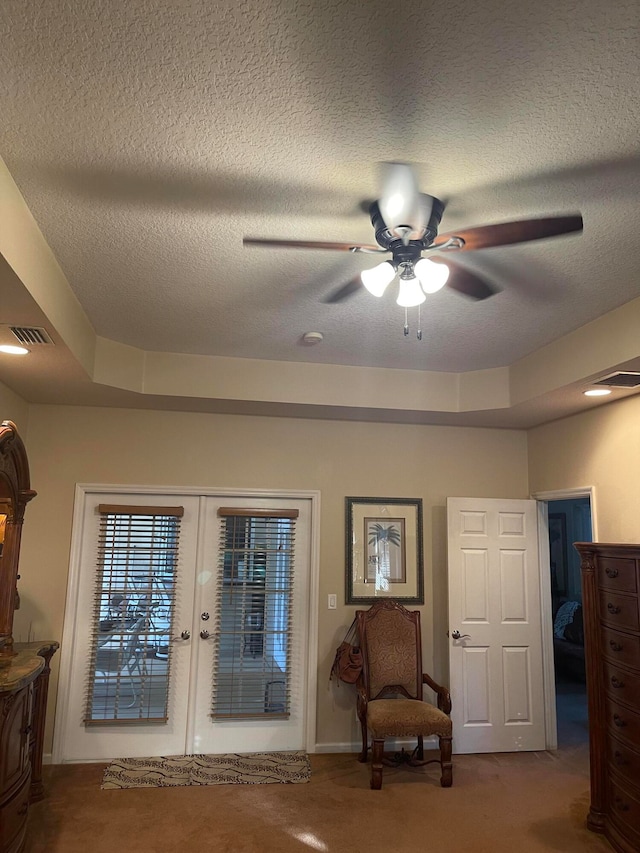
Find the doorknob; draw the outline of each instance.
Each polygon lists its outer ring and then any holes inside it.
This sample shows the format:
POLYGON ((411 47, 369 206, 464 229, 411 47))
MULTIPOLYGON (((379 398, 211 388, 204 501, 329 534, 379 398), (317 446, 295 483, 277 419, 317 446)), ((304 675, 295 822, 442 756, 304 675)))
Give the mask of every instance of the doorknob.
POLYGON ((455 640, 457 640, 465 638, 470 638, 470 634, 460 634, 459 630, 458 629, 454 629, 451 634, 451 637, 455 640))

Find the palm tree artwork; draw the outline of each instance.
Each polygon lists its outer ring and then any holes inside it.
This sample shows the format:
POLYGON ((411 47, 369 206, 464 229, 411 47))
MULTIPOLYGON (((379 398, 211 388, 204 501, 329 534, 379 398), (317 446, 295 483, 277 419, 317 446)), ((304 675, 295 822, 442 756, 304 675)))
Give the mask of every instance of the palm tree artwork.
POLYGON ((368 545, 367 570, 368 581, 375 580, 376 591, 388 591, 390 583, 399 582, 405 582, 405 576, 403 538, 404 519, 390 519, 382 521, 367 518, 367 541, 368 545))

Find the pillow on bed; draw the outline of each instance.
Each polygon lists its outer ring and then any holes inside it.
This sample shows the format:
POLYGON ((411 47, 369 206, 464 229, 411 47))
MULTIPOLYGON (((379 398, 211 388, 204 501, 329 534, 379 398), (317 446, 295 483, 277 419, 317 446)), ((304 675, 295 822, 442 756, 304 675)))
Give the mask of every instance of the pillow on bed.
POLYGON ((572 621, 567 624, 564 630, 564 637, 567 641, 584 646, 584 631, 582 610, 582 606, 580 605, 576 609, 573 615, 572 621))
POLYGON ((554 622, 554 637, 560 639, 565 639, 565 635, 566 627, 573 621, 575 613, 580 606, 580 603, 576 601, 567 601, 560 606, 557 612, 554 622))

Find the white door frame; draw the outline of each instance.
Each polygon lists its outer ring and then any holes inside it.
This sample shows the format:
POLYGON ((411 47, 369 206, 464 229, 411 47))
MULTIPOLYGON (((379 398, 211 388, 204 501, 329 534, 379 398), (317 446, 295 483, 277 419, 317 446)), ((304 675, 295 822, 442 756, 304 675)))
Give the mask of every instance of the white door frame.
POLYGON ((595 507, 596 503, 594 486, 579 487, 531 493, 531 498, 538 502, 538 523, 541 611, 543 630, 542 643, 546 744, 547 750, 556 750, 558 746, 553 639, 553 621, 550 578, 551 574, 549 552, 547 547, 541 546, 548 541, 548 501, 569 500, 582 497, 588 497, 590 501, 592 532, 592 540, 598 542, 595 507))
POLYGON ((70 558, 60 664, 52 754, 53 763, 62 763, 63 742, 69 713, 69 697, 72 674, 71 663, 74 658, 73 652, 76 641, 76 615, 80 574, 80 558, 87 498, 92 493, 175 495, 214 497, 281 498, 310 500, 311 508, 309 597, 307 618, 308 632, 308 643, 305 739, 307 753, 315 752, 316 740, 319 566, 320 540, 320 492, 316 490, 298 490, 238 489, 203 487, 152 486, 101 484, 77 484, 75 491, 70 558))

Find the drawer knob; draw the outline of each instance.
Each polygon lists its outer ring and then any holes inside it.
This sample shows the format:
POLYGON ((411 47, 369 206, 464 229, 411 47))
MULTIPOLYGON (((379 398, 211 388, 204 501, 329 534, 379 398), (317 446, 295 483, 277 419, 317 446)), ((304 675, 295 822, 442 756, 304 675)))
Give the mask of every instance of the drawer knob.
POLYGON ((619 643, 613 640, 610 641, 610 646, 612 650, 617 652, 622 651, 623 647, 622 644, 619 643))
POLYGON ((615 725, 619 728, 625 727, 627 725, 626 721, 621 718, 618 714, 614 714, 613 719, 615 725))
POLYGON ((611 679, 611 683, 614 688, 619 689, 624 687, 625 685, 623 681, 619 680, 616 676, 612 676, 611 679))
POLYGON ((615 763, 619 766, 624 766, 629 762, 624 758, 622 753, 617 749, 614 754, 614 759, 615 763))
POLYGON ((624 801, 619 795, 615 799, 615 804, 618 809, 625 812, 629 810, 629 804, 624 801))
POLYGON ((608 577, 612 579, 617 577, 618 575, 618 569, 610 568, 606 568, 605 572, 608 577))
POLYGON ((610 601, 607 605, 607 607, 608 611, 612 614, 619 614, 621 611, 621 607, 613 604, 610 601))

